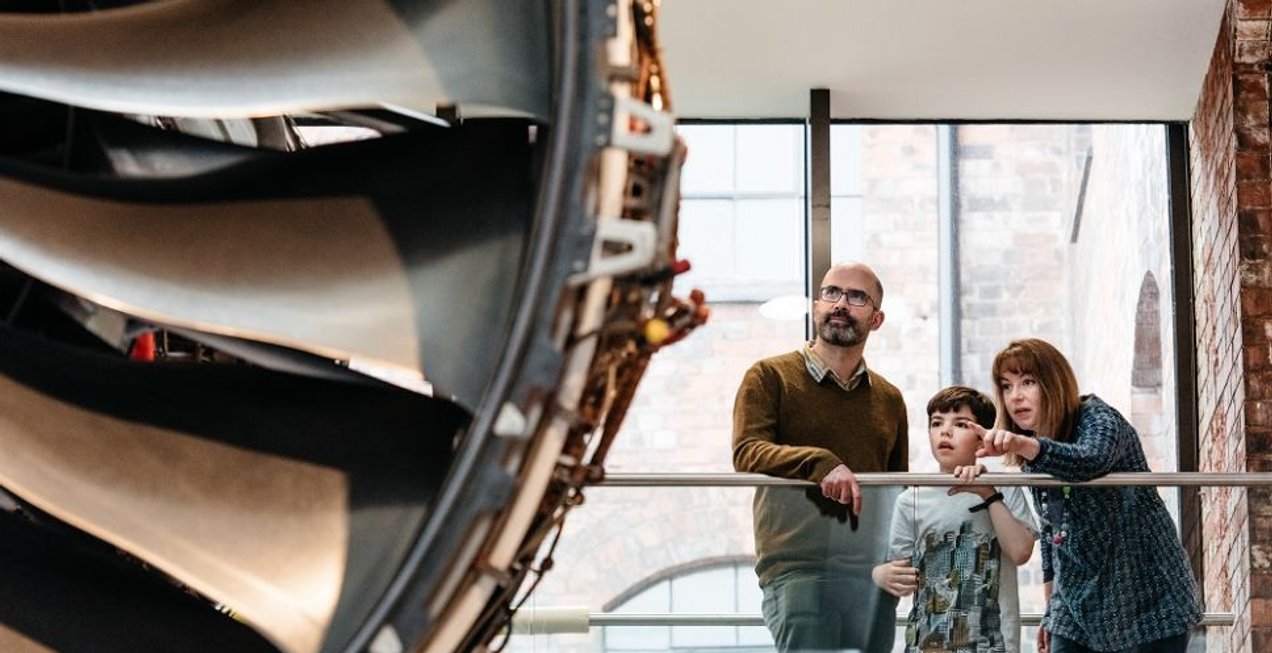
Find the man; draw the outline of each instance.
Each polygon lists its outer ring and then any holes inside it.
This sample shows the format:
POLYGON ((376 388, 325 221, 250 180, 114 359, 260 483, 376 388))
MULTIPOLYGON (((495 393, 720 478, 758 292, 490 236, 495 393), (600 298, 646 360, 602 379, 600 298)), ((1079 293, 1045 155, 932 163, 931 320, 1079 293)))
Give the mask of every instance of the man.
POLYGON ((763 593, 763 615, 780 651, 849 650, 884 653, 891 650, 895 632, 896 600, 873 586, 870 567, 883 558, 891 509, 883 491, 867 495, 865 515, 862 492, 853 473, 908 470, 907 412, 900 391, 864 363, 864 349, 869 335, 883 324, 883 286, 873 271, 863 263, 839 263, 826 272, 813 305, 816 338, 798 351, 759 361, 746 373, 735 402, 733 459, 735 470, 813 481, 820 486, 807 492, 778 487, 758 487, 753 505, 758 577, 763 593), (859 518, 865 527, 855 530, 859 518))

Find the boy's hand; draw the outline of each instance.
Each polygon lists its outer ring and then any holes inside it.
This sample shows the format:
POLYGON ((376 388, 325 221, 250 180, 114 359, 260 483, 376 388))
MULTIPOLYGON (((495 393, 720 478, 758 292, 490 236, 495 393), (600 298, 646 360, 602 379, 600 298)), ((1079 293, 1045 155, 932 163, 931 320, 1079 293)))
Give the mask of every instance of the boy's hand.
POLYGON ((913 594, 916 590, 918 582, 918 573, 907 558, 888 562, 875 567, 872 572, 873 580, 881 589, 898 598, 913 594))
POLYGON ((968 484, 976 478, 985 473, 987 469, 984 464, 977 463, 977 464, 962 466, 956 466, 953 473, 954 478, 964 484, 968 484))
POLYGON ((963 493, 973 493, 984 499, 989 497, 996 491, 994 487, 986 485, 970 485, 973 481, 988 470, 983 464, 978 463, 967 466, 956 466, 953 473, 954 478, 959 481, 962 485, 950 488, 947 494, 952 495, 963 493))

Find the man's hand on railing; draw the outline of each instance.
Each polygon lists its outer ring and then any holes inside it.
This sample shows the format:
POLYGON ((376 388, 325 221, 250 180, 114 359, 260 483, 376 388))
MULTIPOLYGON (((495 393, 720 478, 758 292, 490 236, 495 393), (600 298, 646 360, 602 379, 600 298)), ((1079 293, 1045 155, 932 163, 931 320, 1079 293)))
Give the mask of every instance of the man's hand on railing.
POLYGON ((845 505, 851 503, 853 515, 859 515, 862 507, 862 498, 860 488, 853 472, 843 463, 834 468, 822 479, 820 484, 824 496, 845 505))

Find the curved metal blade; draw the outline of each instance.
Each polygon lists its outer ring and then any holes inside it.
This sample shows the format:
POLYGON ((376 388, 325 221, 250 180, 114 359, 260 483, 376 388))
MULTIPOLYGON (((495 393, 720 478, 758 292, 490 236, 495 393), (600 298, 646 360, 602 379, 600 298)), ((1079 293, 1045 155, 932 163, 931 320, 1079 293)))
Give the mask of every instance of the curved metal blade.
MULTIPOLYGON (((284 156, 282 152, 232 144, 150 126, 110 114, 80 110, 75 112, 76 131, 72 139, 73 149, 70 165, 66 169, 122 178, 175 178, 196 176, 256 159, 284 156)), ((205 121, 217 126, 222 123, 205 121)))
POLYGON ((278 648, 248 626, 214 610, 188 590, 139 566, 107 545, 40 514, 36 523, 26 518, 30 507, 24 507, 24 515, 0 513, 0 590, 0 649, 8 653, 49 653, 55 651, 145 651, 159 653, 278 653, 278 648))
POLYGON ((456 406, 396 390, 317 381, 239 366, 146 365, 75 352, 5 328, 0 341, 0 485, 46 513, 134 555, 211 598, 228 605, 286 652, 318 652, 337 613, 359 615, 369 596, 382 592, 416 533, 448 465, 451 440, 468 419, 456 406))
POLYGON ((478 124, 402 135, 272 157, 191 179, 137 181, 61 175, 0 162, 0 196, 7 198, 0 216, 0 259, 47 283, 104 306, 160 324, 275 344, 335 359, 364 361, 422 376, 470 407, 475 406, 493 373, 500 351, 490 346, 508 326, 513 291, 533 213, 532 153, 524 122, 478 124))
POLYGON ((6 210, 0 213, 0 258, 39 279, 100 304, 153 321, 278 344, 345 359, 355 354, 418 370, 420 358, 405 267, 370 201, 360 198, 277 200, 185 206, 175 212, 171 206, 124 203, 53 192, 25 183, 0 178, 0 194, 6 198, 6 210))
POLYGON ((0 623, 0 650, 4 650, 13 653, 54 653, 53 649, 47 647, 15 630, 6 627, 0 623))
POLYGON ((124 113, 213 118, 247 117, 335 109, 393 105, 431 112, 439 104, 480 107, 543 118, 549 111, 548 13, 543 0, 428 0, 390 5, 382 0, 170 0, 96 12, 59 15, 0 14, 0 89, 74 105, 124 113))

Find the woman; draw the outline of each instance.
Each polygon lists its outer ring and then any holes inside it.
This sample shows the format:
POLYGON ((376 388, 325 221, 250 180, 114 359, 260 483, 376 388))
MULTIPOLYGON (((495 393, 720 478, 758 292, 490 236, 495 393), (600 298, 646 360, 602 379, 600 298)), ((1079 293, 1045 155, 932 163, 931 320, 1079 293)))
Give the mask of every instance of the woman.
MULTIPOLYGON (((1198 588, 1168 512, 1154 487, 1033 487, 1032 491, 1042 522, 1040 541, 1047 610, 1038 634, 1038 651, 1049 653, 1125 652, 1130 653, 1184 653, 1190 629, 1200 621, 1202 611, 1198 588)), ((982 447, 977 456, 1006 456, 1009 462, 1022 463, 1026 472, 1046 473, 1069 481, 1085 481, 1113 472, 1150 472, 1137 433, 1122 415, 1093 395, 1079 397, 1074 372, 1062 354, 1044 340, 1027 339, 1014 342, 996 356, 993 365, 996 398, 1000 408, 995 429, 981 429, 982 447)))

